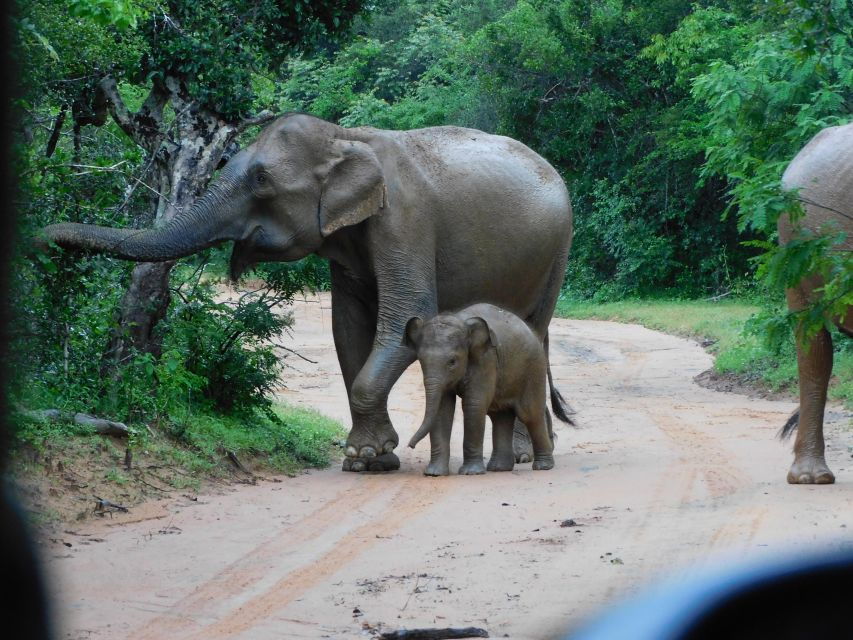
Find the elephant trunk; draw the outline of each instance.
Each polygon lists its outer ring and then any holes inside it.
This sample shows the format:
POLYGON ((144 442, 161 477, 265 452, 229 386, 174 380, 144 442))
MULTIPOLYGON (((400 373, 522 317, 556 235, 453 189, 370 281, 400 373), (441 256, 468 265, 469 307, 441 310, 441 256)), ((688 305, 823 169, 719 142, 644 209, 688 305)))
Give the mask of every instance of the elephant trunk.
POLYGON ((76 223, 63 223, 46 226, 43 230, 44 235, 60 247, 102 253, 124 259, 148 262, 162 262, 186 256, 228 240, 238 239, 244 230, 237 225, 238 216, 229 215, 242 201, 241 193, 242 189, 227 178, 222 177, 205 192, 193 205, 189 211, 178 215, 163 227, 141 230, 123 229, 76 223))
POLYGON ((439 381, 425 379, 426 410, 424 420, 419 428, 409 441, 409 447, 414 448, 425 436, 431 432, 435 425, 437 420, 444 391, 444 385, 439 381))

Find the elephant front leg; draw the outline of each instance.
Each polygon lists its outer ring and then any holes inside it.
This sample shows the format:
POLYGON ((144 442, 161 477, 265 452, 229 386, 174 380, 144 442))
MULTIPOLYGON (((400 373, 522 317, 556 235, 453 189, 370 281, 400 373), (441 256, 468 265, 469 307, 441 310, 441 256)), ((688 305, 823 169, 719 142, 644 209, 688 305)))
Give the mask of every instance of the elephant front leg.
POLYGON ((372 382, 361 382, 357 387, 356 382, 372 353, 376 335, 377 313, 376 290, 363 279, 359 279, 335 262, 330 262, 332 281, 332 327, 337 354, 349 401, 353 425, 347 441, 346 456, 342 466, 344 471, 391 470, 399 468, 399 459, 392 452, 398 441, 398 437, 391 424, 382 397, 370 398, 364 387, 372 382), (373 402, 373 410, 364 411, 363 406, 373 402), (360 407, 356 407, 353 401, 355 394, 360 400, 360 407))
POLYGON ((823 432, 824 412, 828 385, 833 363, 832 342, 829 331, 823 329, 806 345, 798 345, 797 349, 800 399, 799 420, 794 448, 795 459, 786 478, 790 484, 833 484, 835 479, 825 460, 825 446, 823 432))
POLYGON ((415 360, 412 352, 404 347, 380 347, 374 349, 353 383, 350 393, 350 403, 352 419, 352 428, 348 436, 345 451, 346 457, 342 465, 343 471, 389 471, 399 469, 399 459, 393 451, 399 443, 399 438, 391 423, 387 408, 387 399, 391 389, 404 370, 415 360))
POLYGON ((452 393, 446 393, 442 398, 435 424, 430 433, 431 455, 430 462, 423 473, 428 476, 445 476, 449 474, 450 441, 456 402, 456 395, 452 393))
POLYGON ((484 474, 486 470, 483 458, 483 444, 485 428, 486 410, 478 403, 467 402, 463 397, 464 427, 463 450, 463 463, 457 472, 461 475, 475 475, 484 474))

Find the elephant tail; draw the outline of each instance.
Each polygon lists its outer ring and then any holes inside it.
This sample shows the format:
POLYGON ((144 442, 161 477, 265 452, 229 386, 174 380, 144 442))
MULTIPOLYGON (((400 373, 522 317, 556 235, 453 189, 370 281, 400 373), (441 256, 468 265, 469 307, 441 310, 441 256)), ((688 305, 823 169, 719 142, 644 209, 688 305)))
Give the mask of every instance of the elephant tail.
POLYGON ((797 428, 798 426, 800 415, 800 409, 798 406, 780 430, 777 436, 780 440, 785 440, 789 438, 797 428))
POLYGON ((550 391, 550 395, 552 407, 555 416, 562 421, 573 426, 578 426, 570 416, 576 412, 568 403, 554 385, 550 364, 548 364, 547 373, 547 377, 550 391))

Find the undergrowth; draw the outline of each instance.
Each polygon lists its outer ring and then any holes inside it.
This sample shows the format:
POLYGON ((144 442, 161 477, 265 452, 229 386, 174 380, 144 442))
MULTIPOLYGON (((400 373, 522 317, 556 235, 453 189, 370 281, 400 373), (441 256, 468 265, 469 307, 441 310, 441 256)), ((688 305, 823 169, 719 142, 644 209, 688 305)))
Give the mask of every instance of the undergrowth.
POLYGON ((165 465, 174 465, 190 474, 218 476, 230 470, 229 453, 251 469, 290 473, 305 467, 323 467, 328 465, 337 442, 346 434, 339 423, 313 410, 287 405, 275 404, 269 412, 256 411, 238 416, 219 415, 211 413, 185 413, 153 428, 131 427, 131 434, 126 443, 119 440, 98 435, 89 428, 68 422, 53 422, 15 413, 12 422, 18 450, 26 449, 40 453, 47 451, 79 451, 80 447, 111 448, 123 459, 127 450, 134 456, 152 456, 165 465))

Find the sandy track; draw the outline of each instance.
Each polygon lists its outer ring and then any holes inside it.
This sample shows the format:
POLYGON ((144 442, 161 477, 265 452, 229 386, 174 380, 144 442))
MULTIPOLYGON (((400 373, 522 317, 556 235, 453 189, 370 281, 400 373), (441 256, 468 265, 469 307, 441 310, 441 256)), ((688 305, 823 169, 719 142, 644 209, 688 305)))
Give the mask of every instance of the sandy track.
MULTIPOLYGON (((657 575, 688 574, 724 554, 731 562, 779 550, 853 547, 853 438, 847 417, 835 408, 828 426, 828 459, 839 481, 830 487, 788 486, 785 481, 790 449, 772 439, 794 405, 702 389, 691 381, 712 362, 697 344, 630 325, 602 322, 556 320, 551 326, 552 360, 556 382, 578 411, 579 430, 559 424, 555 471, 533 473, 526 464, 511 473, 430 479, 420 475, 428 457, 428 446, 401 450, 402 470, 386 475, 343 474, 336 468, 203 496, 196 502, 180 498, 134 510, 147 519, 127 524, 101 522, 77 530, 81 543, 49 559, 57 611, 64 638, 364 638, 376 627, 482 626, 495 637, 540 638, 553 636, 612 598, 629 593, 657 575), (572 518, 578 526, 559 526, 572 518)), ((332 345, 328 298, 296 304, 296 331, 287 344, 320 364, 314 366, 290 356, 281 394, 287 401, 312 406, 349 424, 348 408, 332 345)), ((404 443, 419 424, 423 403, 419 369, 415 365, 406 372, 389 399, 392 417, 404 443)), ((461 428, 458 411, 452 469, 461 462, 461 428)))

